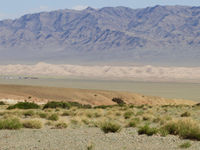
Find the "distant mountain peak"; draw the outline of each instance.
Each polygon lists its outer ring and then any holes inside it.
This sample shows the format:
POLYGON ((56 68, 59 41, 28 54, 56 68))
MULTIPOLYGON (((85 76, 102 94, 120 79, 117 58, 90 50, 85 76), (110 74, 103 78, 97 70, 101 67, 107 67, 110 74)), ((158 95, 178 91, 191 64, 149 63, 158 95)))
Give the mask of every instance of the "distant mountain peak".
POLYGON ((96 11, 96 9, 91 7, 88 7, 84 10, 91 11, 96 11))
POLYGON ((174 6, 165 6, 155 5, 157 6, 140 9, 133 9, 121 6, 117 7, 105 7, 100 9, 96 9, 89 7, 83 10, 78 11, 69 9, 31 14, 24 15, 18 19, 12 20, 4 20, 0 21, 0 61, 11 60, 15 61, 19 60, 25 61, 46 61, 44 60, 53 61, 69 62, 77 61, 85 62, 104 61, 119 61, 142 62, 146 61, 151 63, 156 62, 179 62, 184 63, 184 60, 188 60, 188 62, 200 62, 200 55, 199 51, 200 47, 200 20, 200 7, 174 6))

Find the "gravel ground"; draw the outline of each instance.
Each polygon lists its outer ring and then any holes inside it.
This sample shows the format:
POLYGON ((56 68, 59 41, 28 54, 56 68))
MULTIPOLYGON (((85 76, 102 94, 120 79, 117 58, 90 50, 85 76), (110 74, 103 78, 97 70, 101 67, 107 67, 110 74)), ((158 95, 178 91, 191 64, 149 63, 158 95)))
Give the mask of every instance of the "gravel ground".
MULTIPOLYGON (((157 136, 148 137, 145 135, 138 135, 136 129, 130 128, 124 129, 118 133, 114 133, 104 134, 100 129, 96 128, 75 128, 77 129, 70 128, 65 129, 43 129, 37 130, 23 129, 15 131, 5 130, 0 131, 0 150, 87 150, 87 147, 92 144, 94 146, 93 150, 170 150, 179 149, 179 145, 187 141, 181 140, 178 137, 174 136, 161 137, 157 136)), ((200 150, 200 142, 195 141, 191 141, 192 146, 187 149, 196 150, 200 150)))

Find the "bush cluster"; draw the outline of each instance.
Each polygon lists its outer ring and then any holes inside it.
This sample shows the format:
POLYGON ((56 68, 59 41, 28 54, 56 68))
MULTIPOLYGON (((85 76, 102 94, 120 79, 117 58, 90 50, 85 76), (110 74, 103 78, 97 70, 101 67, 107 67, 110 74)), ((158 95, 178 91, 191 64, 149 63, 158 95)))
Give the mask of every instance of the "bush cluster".
POLYGON ((131 118, 134 114, 132 111, 128 111, 124 113, 124 118, 127 119, 131 118))
POLYGON ((55 121, 59 120, 59 116, 57 114, 53 114, 49 116, 48 119, 49 120, 55 121))
POLYGON ((166 130, 169 134, 175 135, 179 135, 181 138, 185 139, 189 139, 196 140, 200 141, 200 128, 199 123, 193 120, 189 119, 182 119, 180 120, 171 122, 166 124, 162 129, 166 130))
POLYGON ((114 107, 114 105, 98 105, 100 106, 95 106, 94 109, 105 109, 114 107))
POLYGON ((114 98, 111 100, 119 105, 125 105, 126 103, 122 100, 124 99, 118 98, 114 98))
POLYGON ((181 117, 187 117, 191 116, 191 113, 187 111, 183 113, 182 112, 181 117))
POLYGON ((6 105, 5 102, 1 101, 0 100, 0 105, 6 105))
POLYGON ((22 125, 20 121, 18 120, 20 119, 14 118, 10 118, 8 119, 0 120, 0 129, 5 129, 14 130, 22 128, 22 125))
POLYGON ((101 123, 100 127, 103 132, 106 133, 113 132, 114 133, 120 130, 121 128, 122 127, 118 124, 113 122, 108 121, 104 121, 106 122, 101 123))
POLYGON ((93 107, 90 105, 84 105, 77 102, 60 102, 50 101, 52 102, 48 102, 48 103, 44 105, 43 109, 52 108, 56 108, 71 109, 69 108, 74 107, 83 108, 88 109, 93 107))
POLYGON ((32 116, 36 113, 32 110, 28 110, 30 111, 27 111, 23 113, 25 117, 32 116))
POLYGON ((66 123, 62 122, 58 123, 55 125, 56 130, 57 129, 63 129, 68 127, 68 125, 66 123))
POLYGON ((28 120, 23 122, 23 127, 28 128, 34 129, 38 129, 42 128, 42 123, 40 121, 36 120, 28 120))
POLYGON ((128 123, 127 127, 135 127, 140 123, 140 119, 139 118, 135 118, 133 119, 128 123))
POLYGON ((11 110, 9 109, 18 109, 16 108, 21 109, 39 109, 40 107, 40 106, 34 103, 30 102, 18 102, 17 104, 9 106, 7 109, 11 110))
POLYGON ((147 124, 139 128, 138 133, 139 134, 145 134, 149 136, 151 136, 157 133, 159 131, 155 128, 151 127, 147 124))

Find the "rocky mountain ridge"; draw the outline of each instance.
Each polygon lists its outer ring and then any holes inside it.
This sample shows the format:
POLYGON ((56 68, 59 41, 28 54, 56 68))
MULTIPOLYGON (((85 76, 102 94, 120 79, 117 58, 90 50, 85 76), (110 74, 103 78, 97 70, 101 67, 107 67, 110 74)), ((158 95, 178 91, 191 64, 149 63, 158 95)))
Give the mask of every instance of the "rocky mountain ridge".
POLYGON ((1 62, 11 61, 12 62, 35 62, 39 61, 68 63, 87 62, 126 62, 156 64, 169 64, 171 63, 184 64, 186 60, 188 64, 199 64, 200 56, 199 50, 200 46, 200 7, 174 6, 156 6, 142 9, 133 9, 125 7, 107 7, 99 9, 88 8, 82 11, 70 10, 68 9, 48 12, 44 12, 32 14, 28 14, 14 20, 4 20, 0 21, 0 50, 1 54, 0 58, 1 62))

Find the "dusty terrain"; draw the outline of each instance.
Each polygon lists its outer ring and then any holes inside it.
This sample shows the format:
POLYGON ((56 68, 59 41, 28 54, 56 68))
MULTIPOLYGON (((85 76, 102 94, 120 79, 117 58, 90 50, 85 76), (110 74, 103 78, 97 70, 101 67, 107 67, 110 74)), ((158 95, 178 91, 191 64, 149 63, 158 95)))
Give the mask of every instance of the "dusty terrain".
MULTIPOLYGON (((155 136, 149 137, 145 135, 138 135, 135 129, 131 128, 125 129, 118 133, 114 133, 104 134, 100 129, 96 128, 75 128, 77 129, 45 130, 31 130, 9 131, 1 131, 0 134, 1 138, 0 142, 1 150, 50 150, 88 150, 88 148, 91 144, 95 146, 90 150, 180 150, 179 146, 187 140, 182 140, 175 136, 171 136, 163 137, 155 136)), ((192 141, 192 146, 187 150, 199 150, 200 143, 196 141, 192 141)))
POLYGON ((138 94, 127 92, 110 91, 98 90, 92 90, 74 89, 66 88, 44 87, 32 86, 10 85, 0 85, 0 99, 5 99, 24 100, 38 102, 43 103, 54 100, 55 101, 75 101, 83 104, 100 105, 110 105, 115 104, 111 101, 113 97, 118 97, 122 98, 127 104, 143 105, 141 104, 156 105, 181 104, 185 104, 192 105, 197 103, 189 100, 173 99, 167 99, 159 97, 153 96, 146 96, 138 94))
MULTIPOLYGON (((184 105, 170 106, 137 106, 129 105, 123 106, 117 106, 97 108, 89 108, 91 109, 72 107, 70 109, 56 108, 41 109, 45 105, 40 105, 40 109, 29 109, 31 110, 15 109, 10 110, 6 109, 11 105, 0 105, 0 150, 59 150, 133 150, 178 150, 183 143, 190 142, 189 150, 198 150, 200 146, 199 140, 185 139, 182 138, 177 135, 172 135, 169 133, 162 135, 160 129, 167 124, 176 120, 185 120, 187 119, 191 122, 187 122, 190 127, 199 126, 200 117, 199 116, 200 111, 199 106, 188 106, 184 105), (120 129, 117 131, 107 133, 106 134, 101 125, 108 121, 119 125, 120 129), (157 129, 159 131, 149 136, 145 134, 139 134, 139 129, 146 124, 149 124, 149 126, 157 129), (8 123, 9 118, 18 118, 19 122, 17 123, 24 125, 17 128, 16 123, 8 123), (7 121, 7 126, 2 130, 2 122, 7 121), (57 115, 58 119, 49 117, 53 115, 57 115), (23 124, 27 122, 31 122, 28 126, 23 124), (14 126, 12 131, 9 126, 14 126), (135 124, 130 125, 134 120, 135 124), (193 124, 195 120, 197 124, 193 124), (62 124, 62 126, 58 126, 58 124, 62 124)), ((200 133, 200 127, 197 127, 195 132, 200 133)))

